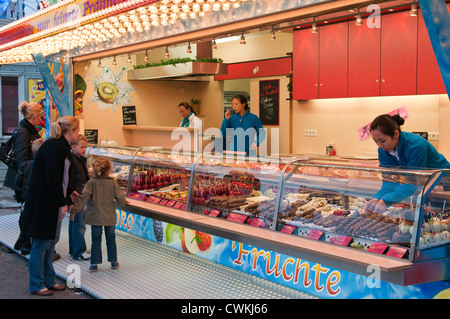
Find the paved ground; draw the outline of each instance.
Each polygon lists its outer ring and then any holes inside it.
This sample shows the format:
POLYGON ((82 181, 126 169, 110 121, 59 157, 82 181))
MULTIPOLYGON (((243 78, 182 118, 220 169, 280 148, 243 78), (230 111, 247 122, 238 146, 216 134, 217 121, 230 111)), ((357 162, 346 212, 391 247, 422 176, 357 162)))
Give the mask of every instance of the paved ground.
MULTIPOLYGON (((95 298, 83 292, 79 293, 67 288, 61 292, 54 292, 53 296, 45 297, 30 295, 28 288, 28 259, 11 250, 0 242, 0 299, 93 299, 95 298)), ((0 162, 0 215, 13 214, 18 212, 17 204, 13 198, 13 192, 9 188, 3 187, 3 183, 5 172, 5 165, 0 162)), ((57 277, 57 283, 65 286, 65 281, 57 277)))

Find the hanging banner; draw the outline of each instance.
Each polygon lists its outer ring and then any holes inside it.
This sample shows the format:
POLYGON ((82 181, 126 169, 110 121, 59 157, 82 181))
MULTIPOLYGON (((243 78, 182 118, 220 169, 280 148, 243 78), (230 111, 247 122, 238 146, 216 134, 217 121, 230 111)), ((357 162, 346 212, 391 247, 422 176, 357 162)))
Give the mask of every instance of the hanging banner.
POLYGON ((40 136, 44 138, 46 137, 46 118, 45 116, 47 108, 46 97, 45 86, 42 79, 28 79, 28 97, 27 101, 32 102, 39 104, 43 107, 44 113, 41 120, 37 126, 37 129, 40 136))

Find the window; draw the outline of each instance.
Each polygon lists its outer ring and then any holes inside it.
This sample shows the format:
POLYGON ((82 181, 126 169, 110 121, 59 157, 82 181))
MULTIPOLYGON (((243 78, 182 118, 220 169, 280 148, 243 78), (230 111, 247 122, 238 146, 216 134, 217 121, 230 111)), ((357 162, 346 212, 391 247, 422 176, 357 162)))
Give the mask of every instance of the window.
POLYGON ((18 103, 19 105, 18 96, 18 77, 13 77, 1 76, 1 94, 2 116, 2 134, 7 135, 11 134, 18 125, 18 103))

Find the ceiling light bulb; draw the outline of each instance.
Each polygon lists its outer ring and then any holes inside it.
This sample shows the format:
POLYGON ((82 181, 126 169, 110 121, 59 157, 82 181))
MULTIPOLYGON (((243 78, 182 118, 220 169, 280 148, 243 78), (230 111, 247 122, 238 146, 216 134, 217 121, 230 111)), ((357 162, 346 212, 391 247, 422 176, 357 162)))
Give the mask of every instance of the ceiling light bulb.
POLYGON ((144 57, 144 61, 148 61, 149 57, 148 56, 148 52, 147 49, 144 57))
POLYGON ((167 58, 169 57, 169 53, 167 45, 166 47, 164 56, 167 58))
POLYGON ((356 18, 355 25, 360 26, 364 23, 362 23, 362 18, 360 13, 360 9, 358 7, 358 15, 357 13, 356 18))
POLYGON ((275 30, 274 32, 274 28, 272 25, 272 29, 270 37, 271 40, 275 40, 276 39, 275 30))
POLYGON ((214 36, 212 43, 212 47, 210 47, 214 50, 217 49, 217 44, 214 36))
POLYGON ((113 57, 112 65, 117 65, 116 56, 113 57))
POLYGON ((190 54, 191 52, 192 54, 192 50, 191 47, 190 42, 189 42, 186 53, 190 54))
POLYGON ((101 61, 101 59, 99 59, 97 66, 98 67, 100 68, 102 66, 101 61))
POLYGON ((311 31, 312 33, 316 33, 318 32, 317 25, 315 21, 315 18, 313 18, 313 21, 311 31))
POLYGON ((245 37, 243 31, 240 39, 240 44, 246 44, 246 42, 245 37))
POLYGON ((128 57, 128 58, 127 62, 130 63, 132 62, 131 57, 129 52, 128 57))

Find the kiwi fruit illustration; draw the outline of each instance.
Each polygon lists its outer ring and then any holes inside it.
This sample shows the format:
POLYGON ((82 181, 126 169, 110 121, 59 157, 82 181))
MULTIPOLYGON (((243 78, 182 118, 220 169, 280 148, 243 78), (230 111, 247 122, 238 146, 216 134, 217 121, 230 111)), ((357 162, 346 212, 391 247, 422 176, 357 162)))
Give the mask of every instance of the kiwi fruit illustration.
POLYGON ((99 96, 102 101, 106 103, 113 103, 114 99, 118 93, 118 89, 116 88, 114 84, 107 82, 102 82, 104 83, 100 83, 97 89, 98 96, 99 96))

